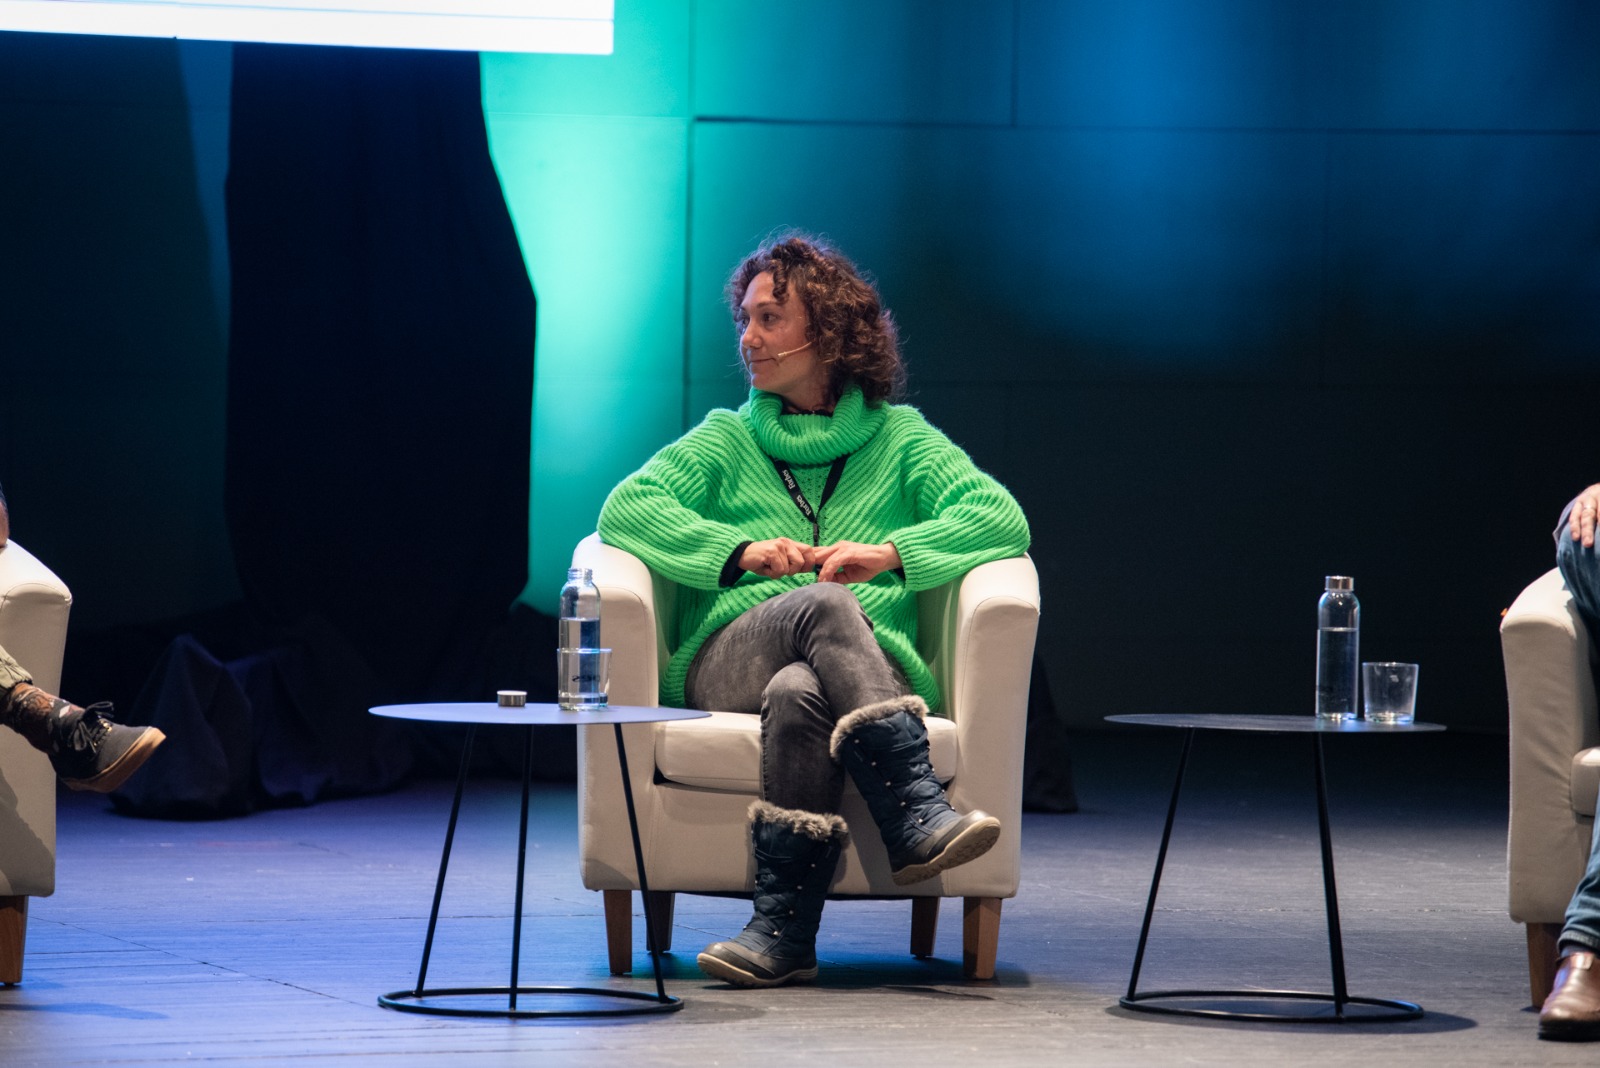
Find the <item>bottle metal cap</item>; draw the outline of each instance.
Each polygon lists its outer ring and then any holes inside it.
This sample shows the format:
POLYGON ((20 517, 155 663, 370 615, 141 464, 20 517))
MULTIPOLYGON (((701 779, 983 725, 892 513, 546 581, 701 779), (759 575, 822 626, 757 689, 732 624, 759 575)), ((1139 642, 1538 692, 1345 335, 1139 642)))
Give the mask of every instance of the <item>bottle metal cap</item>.
POLYGON ((526 691, 514 690, 499 690, 497 694, 497 704, 502 707, 526 707, 526 691))
POLYGON ((1325 577, 1325 588, 1328 590, 1353 590, 1353 578, 1349 576, 1330 575, 1325 577))

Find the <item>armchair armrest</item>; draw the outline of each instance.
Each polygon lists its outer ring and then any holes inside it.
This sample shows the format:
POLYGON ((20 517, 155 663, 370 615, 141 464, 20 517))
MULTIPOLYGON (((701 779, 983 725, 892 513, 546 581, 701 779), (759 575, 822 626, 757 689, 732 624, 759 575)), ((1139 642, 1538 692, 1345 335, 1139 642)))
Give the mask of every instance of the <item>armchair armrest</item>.
POLYGON ((1509 911, 1514 921, 1532 923, 1559 923, 1589 855, 1590 825, 1576 817, 1571 790, 1573 757, 1600 743, 1600 730, 1588 635, 1557 570, 1552 569, 1528 586, 1508 609, 1500 627, 1509 709, 1510 777, 1510 816, 1508 834, 1509 911))
POLYGON ((1040 602, 1037 572, 1029 556, 1021 556, 980 565, 958 580, 920 595, 919 627, 924 653, 944 692, 946 714, 957 724, 959 765, 949 787, 950 801, 959 811, 978 807, 1002 819, 1013 830, 1003 835, 991 854, 973 865, 1014 872, 1020 870, 1020 836, 1017 825, 1020 814, 1028 694, 1040 602))
MULTIPOLYGON (((624 550, 604 544, 595 533, 578 543, 571 566, 591 568, 601 596, 601 641, 612 650, 609 702, 616 705, 653 706, 659 705, 659 666, 668 654, 657 626, 658 597, 654 578, 641 560, 624 550)), ((615 889, 633 885, 637 873, 625 822, 608 817, 608 811, 621 803, 622 791, 613 730, 581 726, 578 732, 578 761, 580 766, 579 819, 581 878, 590 889, 615 889)), ((648 787, 654 774, 653 742, 656 724, 627 725, 622 731, 629 758, 630 784, 640 807, 639 828, 648 854, 657 827, 648 787)))

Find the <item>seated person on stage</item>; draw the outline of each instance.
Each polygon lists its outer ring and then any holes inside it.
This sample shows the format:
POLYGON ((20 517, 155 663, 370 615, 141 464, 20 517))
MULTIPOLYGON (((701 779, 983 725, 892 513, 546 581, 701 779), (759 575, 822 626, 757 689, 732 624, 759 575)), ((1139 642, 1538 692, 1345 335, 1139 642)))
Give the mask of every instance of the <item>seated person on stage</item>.
POLYGON ((816 977, 815 936, 847 831, 839 813, 846 773, 856 781, 887 848, 896 884, 914 883, 983 855, 1001 834, 1000 821, 979 811, 957 813, 932 773, 923 718, 941 702, 937 683, 916 650, 917 591, 938 587, 982 563, 1021 554, 1030 543, 1027 522, 1013 497, 912 407, 890 403, 905 379, 894 324, 875 289, 841 253, 811 238, 793 235, 758 248, 735 269, 727 287, 742 363, 753 389, 738 411, 716 410, 615 488, 602 509, 598 533, 683 588, 677 603, 679 644, 662 673, 662 702, 761 716, 761 798, 749 811, 756 868, 755 915, 739 935, 708 947, 697 959, 705 973, 741 987, 771 986, 816 977))
MULTIPOLYGON (((35 687, 28 672, 0 647, 0 725, 12 729, 35 748, 48 755, 59 779, 71 788, 105 793, 115 789, 137 770, 164 739, 164 733, 153 727, 137 727, 115 724, 110 717, 110 704, 97 704, 85 709, 35 687)), ((9 540, 9 517, 4 495, 0 490, 0 548, 9 540)))
MULTIPOLYGON (((1600 820, 1596 821, 1588 866, 1569 905, 1559 943, 1560 962, 1553 989, 1540 1011, 1540 1038, 1579 1040, 1600 1040, 1600 884, 1600 820)), ((1596 522, 1600 507, 1600 483, 1587 488, 1569 504, 1555 532, 1558 566, 1592 641, 1600 641, 1600 566, 1595 547, 1596 522)))

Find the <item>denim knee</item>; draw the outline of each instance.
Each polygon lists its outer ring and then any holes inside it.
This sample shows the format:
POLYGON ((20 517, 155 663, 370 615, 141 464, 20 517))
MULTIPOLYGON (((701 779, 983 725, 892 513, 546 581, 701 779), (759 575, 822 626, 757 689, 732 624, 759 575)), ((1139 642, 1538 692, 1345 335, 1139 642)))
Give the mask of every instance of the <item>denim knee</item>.
POLYGON ((860 612, 860 605, 854 593, 845 585, 837 583, 817 582, 799 587, 791 593, 792 597, 821 606, 826 610, 839 610, 850 608, 860 612))
POLYGON ((804 609, 821 617, 834 620, 861 620, 870 628, 871 624, 855 594, 842 584, 817 582, 797 589, 788 595, 800 603, 804 609))
POLYGON ((770 710, 781 710, 800 709, 826 712, 827 706, 818 677, 808 664, 796 661, 776 673, 765 686, 763 694, 763 703, 770 710))

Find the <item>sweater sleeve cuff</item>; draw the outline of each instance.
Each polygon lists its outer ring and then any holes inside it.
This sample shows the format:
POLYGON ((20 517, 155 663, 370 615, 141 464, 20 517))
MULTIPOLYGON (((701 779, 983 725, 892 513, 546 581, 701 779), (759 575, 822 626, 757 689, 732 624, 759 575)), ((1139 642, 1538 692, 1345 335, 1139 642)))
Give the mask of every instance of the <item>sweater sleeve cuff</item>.
POLYGON ((744 551, 752 542, 747 540, 739 543, 733 550, 723 566, 719 580, 720 585, 724 587, 730 587, 736 584, 746 571, 737 563, 744 551))

